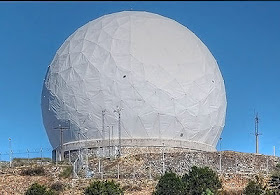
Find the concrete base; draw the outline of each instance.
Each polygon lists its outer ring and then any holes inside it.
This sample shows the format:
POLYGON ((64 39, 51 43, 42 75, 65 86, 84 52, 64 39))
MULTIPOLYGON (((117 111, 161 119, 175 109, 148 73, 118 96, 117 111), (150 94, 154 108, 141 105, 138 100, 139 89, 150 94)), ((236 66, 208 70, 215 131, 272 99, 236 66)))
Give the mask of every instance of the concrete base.
MULTIPOLYGON (((153 153, 158 153, 162 152, 162 148, 164 148, 165 152, 186 151, 202 151, 213 152, 217 150, 213 146, 202 143, 177 140, 171 140, 161 139, 163 140, 155 139, 121 139, 121 155, 135 154, 148 153, 152 152, 153 153)), ((62 153, 66 153, 68 151, 76 151, 80 149, 85 148, 96 150, 103 147, 106 148, 111 148, 112 151, 118 149, 119 143, 118 139, 113 140, 99 140, 85 140, 70 142, 63 144, 63 149, 62 153)))

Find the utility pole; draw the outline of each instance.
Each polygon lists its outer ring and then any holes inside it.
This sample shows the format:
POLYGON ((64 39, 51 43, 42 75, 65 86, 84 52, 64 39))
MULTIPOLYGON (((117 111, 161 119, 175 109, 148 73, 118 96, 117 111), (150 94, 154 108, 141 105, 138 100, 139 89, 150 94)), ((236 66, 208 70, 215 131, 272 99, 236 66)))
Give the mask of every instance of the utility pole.
POLYGON ((260 153, 259 152, 259 145, 258 136, 262 134, 259 134, 258 126, 259 122, 258 114, 257 112, 255 119, 255 130, 256 144, 256 154, 260 153))
POLYGON ((62 127, 59 123, 59 126, 54 128, 56 130, 60 130, 60 148, 59 161, 62 161, 63 157, 62 159, 63 153, 62 155, 63 141, 63 131, 65 130, 69 130, 69 127, 62 127))
POLYGON ((118 113, 118 123, 119 137, 118 155, 120 158, 121 154, 121 113, 122 107, 121 109, 118 105, 116 110, 113 111, 117 113, 118 113))

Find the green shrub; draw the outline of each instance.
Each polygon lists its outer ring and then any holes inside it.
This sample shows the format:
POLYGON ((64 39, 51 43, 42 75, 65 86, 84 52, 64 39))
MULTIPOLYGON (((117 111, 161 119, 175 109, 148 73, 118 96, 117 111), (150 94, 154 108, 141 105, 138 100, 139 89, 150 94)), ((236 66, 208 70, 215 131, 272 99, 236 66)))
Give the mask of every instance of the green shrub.
POLYGON ((64 190, 64 186, 62 182, 56 181, 58 182, 53 183, 50 187, 50 189, 51 189, 58 192, 61 191, 62 191, 64 190))
POLYGON ((184 190, 184 185, 180 177, 178 177, 175 173, 171 172, 166 172, 160 179, 153 194, 154 195, 179 195, 183 194, 184 190))
POLYGON ((187 175, 187 172, 182 178, 182 180, 185 185, 185 194, 194 195, 200 195, 204 192, 205 194, 207 189, 211 192, 215 194, 217 194, 218 189, 222 187, 221 183, 217 175, 213 170, 208 167, 204 167, 202 168, 194 166, 193 166, 187 175))
POLYGON ((45 175, 45 171, 43 167, 30 167, 21 171, 21 175, 26 176, 40 176, 45 175))
POLYGON ((13 158, 12 163, 14 167, 23 166, 27 163, 27 159, 23 158, 13 158))
POLYGON ((59 177, 66 178, 72 177, 71 176, 73 171, 73 167, 71 166, 66 166, 68 167, 64 167, 63 171, 59 174, 59 177))
POLYGON ((202 195, 214 195, 213 191, 212 193, 211 190, 207 188, 205 192, 202 193, 202 195))
POLYGON ((113 181, 109 181, 105 180, 107 181, 96 181, 90 184, 90 186, 85 189, 85 195, 122 195, 124 194, 122 189, 120 188, 119 184, 117 184, 113 181))
POLYGON ((25 195, 54 195, 54 192, 50 190, 46 190, 48 189, 43 185, 37 184, 39 183, 35 183, 33 184, 29 187, 25 193, 25 195))
POLYGON ((244 190, 244 194, 247 195, 261 195, 263 193, 262 186, 260 184, 253 181, 249 181, 247 185, 244 190))
POLYGON ((30 158, 31 161, 39 161, 48 162, 52 162, 52 159, 50 158, 45 157, 41 158, 42 157, 37 157, 35 158, 30 158))

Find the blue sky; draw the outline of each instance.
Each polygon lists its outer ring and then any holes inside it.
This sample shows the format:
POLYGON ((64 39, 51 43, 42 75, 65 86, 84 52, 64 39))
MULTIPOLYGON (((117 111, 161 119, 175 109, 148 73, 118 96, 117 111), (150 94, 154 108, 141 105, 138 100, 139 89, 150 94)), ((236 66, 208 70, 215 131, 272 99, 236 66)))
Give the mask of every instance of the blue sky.
MULTIPOLYGON (((236 2, 232 1, 226 2, 189 2, 184 2, 35 2, 0 2, 0 127, 0 151, 3 159, 8 158, 5 154, 9 149, 9 136, 12 140, 12 148, 14 152, 33 151, 42 148, 51 148, 43 126, 41 112, 40 101, 43 82, 47 68, 54 56, 56 51, 68 36, 72 34, 75 30, 90 21, 103 15, 125 10, 144 11, 156 13, 175 20, 188 28, 198 36, 210 50, 217 61, 225 82, 228 103, 225 127, 222 134, 222 150, 230 150, 253 153, 255 149, 254 124, 254 110, 259 113, 260 120, 259 129, 261 133, 259 151, 263 154, 273 155, 273 146, 276 146, 276 155, 280 155, 280 36, 280 2, 255 1, 236 2)), ((50 156, 49 151, 44 154, 50 156)))

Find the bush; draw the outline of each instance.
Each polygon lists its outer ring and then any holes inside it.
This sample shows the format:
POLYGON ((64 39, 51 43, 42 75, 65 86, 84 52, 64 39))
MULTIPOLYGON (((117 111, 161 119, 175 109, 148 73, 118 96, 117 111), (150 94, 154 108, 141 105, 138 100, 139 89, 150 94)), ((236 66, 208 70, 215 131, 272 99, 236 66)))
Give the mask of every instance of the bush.
POLYGON ((212 193, 211 190, 207 188, 205 192, 202 193, 202 195, 214 195, 213 191, 212 193))
POLYGON ((35 183, 33 184, 29 187, 25 193, 25 195, 53 195, 55 194, 51 191, 47 190, 45 186, 43 185, 37 184, 39 183, 35 183))
POLYGON ((73 171, 73 167, 72 166, 68 166, 66 167, 65 167, 61 173, 60 172, 59 177, 66 178, 72 177, 71 176, 73 171))
POLYGON ((117 184, 113 181, 109 181, 105 180, 107 181, 96 181, 90 184, 90 186, 85 189, 85 195, 122 195, 124 194, 122 189, 120 188, 119 184, 117 184))
POLYGON ((213 192, 211 193, 217 194, 218 189, 222 187, 221 183, 217 175, 213 170, 208 167, 198 168, 200 167, 193 166, 189 172, 190 173, 183 175, 182 180, 185 185, 185 194, 196 195, 204 193, 207 193, 207 188, 209 192, 213 192))
POLYGON ((270 182, 269 180, 270 188, 273 192, 275 194, 280 194, 280 165, 279 163, 274 167, 274 171, 273 171, 271 176, 270 177, 270 182))
POLYGON ((13 158, 12 163, 14 167, 24 166, 28 161, 28 159, 22 158, 13 158))
POLYGON ((43 167, 30 167, 32 168, 28 168, 21 171, 21 175, 26 176, 40 176, 45 175, 45 171, 43 167))
MULTIPOLYGON (((269 187, 268 185, 264 183, 264 179, 262 177, 256 176, 255 175, 255 180, 250 180, 244 190, 244 194, 247 195, 251 195, 255 194, 257 195, 261 194, 262 195, 275 195, 280 194, 278 189, 277 187, 271 188, 272 186, 269 187)), ((272 182, 271 180, 270 182, 272 182)))
POLYGON ((244 194, 247 195, 261 195, 263 193, 262 186, 260 184, 253 181, 249 181, 246 187, 245 186, 244 194))
POLYGON ((57 192, 62 191, 64 190, 64 186, 63 183, 58 181, 58 182, 53 183, 50 187, 50 189, 57 191, 57 192))
POLYGON ((171 172, 166 172, 160 179, 156 187, 156 189, 153 193, 153 195, 179 195, 183 194, 184 190, 184 186, 182 181, 180 177, 178 177, 175 173, 171 172))

